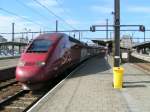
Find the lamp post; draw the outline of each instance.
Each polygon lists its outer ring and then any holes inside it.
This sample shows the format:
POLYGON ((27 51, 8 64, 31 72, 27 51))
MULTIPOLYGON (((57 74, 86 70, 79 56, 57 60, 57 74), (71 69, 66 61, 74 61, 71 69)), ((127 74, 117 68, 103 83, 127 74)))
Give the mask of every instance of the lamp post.
POLYGON ((30 29, 24 28, 24 29, 26 32, 26 38, 27 44, 29 39, 28 37, 28 33, 32 30, 30 29))

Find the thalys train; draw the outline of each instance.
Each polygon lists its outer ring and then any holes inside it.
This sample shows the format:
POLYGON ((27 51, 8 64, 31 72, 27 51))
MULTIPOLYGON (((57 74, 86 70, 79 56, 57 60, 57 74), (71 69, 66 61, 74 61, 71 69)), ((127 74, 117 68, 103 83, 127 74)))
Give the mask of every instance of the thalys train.
POLYGON ((50 81, 57 77, 67 69, 88 58, 89 57, 100 53, 100 47, 91 47, 84 43, 83 43, 76 39, 71 37, 66 34, 62 33, 48 33, 46 34, 41 34, 34 39, 27 47, 23 53, 22 53, 17 66, 16 71, 16 80, 20 82, 22 84, 22 88, 25 89, 36 89, 42 87, 42 86, 45 82, 50 81))

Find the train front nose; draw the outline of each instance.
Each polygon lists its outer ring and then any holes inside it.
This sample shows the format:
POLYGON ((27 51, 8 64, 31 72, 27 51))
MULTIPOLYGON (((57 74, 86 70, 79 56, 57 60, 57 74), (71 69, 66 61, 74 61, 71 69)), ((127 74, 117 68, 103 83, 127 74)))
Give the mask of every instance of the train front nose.
POLYGON ((33 64, 25 62, 23 62, 25 63, 21 65, 22 62, 21 61, 19 66, 17 66, 16 73, 16 80, 22 82, 24 82, 33 83, 41 80, 44 79, 44 71, 43 73, 44 69, 43 71, 45 64, 45 62, 37 62, 33 64))

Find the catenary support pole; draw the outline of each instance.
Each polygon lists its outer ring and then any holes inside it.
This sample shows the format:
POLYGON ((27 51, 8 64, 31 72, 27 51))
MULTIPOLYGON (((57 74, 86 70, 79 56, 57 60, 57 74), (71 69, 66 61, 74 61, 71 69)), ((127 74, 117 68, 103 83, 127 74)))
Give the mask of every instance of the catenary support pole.
POLYGON ((115 50, 114 53, 115 51, 114 56, 114 67, 119 67, 120 65, 120 0, 115 0, 115 4, 114 11, 115 9, 114 17, 115 15, 114 20, 114 26, 115 24, 114 28, 115 32, 114 31, 114 36, 115 42, 114 40, 115 44, 114 48, 115 46, 115 50))
POLYGON ((56 32, 58 32, 58 20, 56 20, 56 32))
POLYGON ((106 19, 106 38, 108 41, 108 19, 106 19))
MULTIPOLYGON (((14 38, 14 27, 15 23, 12 23, 12 41, 13 43, 15 39, 14 38)), ((13 44, 12 47, 12 53, 14 56, 14 43, 11 44, 13 44)))

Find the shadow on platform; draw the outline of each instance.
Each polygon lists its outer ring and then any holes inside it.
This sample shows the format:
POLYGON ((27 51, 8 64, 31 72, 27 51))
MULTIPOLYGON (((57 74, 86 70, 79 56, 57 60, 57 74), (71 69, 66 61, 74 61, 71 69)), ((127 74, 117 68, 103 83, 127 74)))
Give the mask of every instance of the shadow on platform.
POLYGON ((130 73, 132 74, 126 73, 123 75, 128 76, 138 76, 139 77, 145 75, 150 75, 149 73, 141 74, 136 74, 130 73))
POLYGON ((146 87, 148 86, 141 84, 143 85, 123 85, 123 88, 141 88, 146 87))
POLYGON ((83 76, 92 75, 98 74, 97 73, 105 75, 103 74, 110 74, 110 72, 108 72, 109 69, 110 71, 111 67, 107 60, 103 57, 95 56, 97 57, 94 57, 90 59, 83 63, 83 67, 80 68, 80 70, 78 70, 75 74, 70 77, 71 78, 83 76), (106 72, 107 70, 107 73, 106 72))
POLYGON ((123 83, 128 84, 141 83, 150 83, 150 79, 149 81, 141 81, 129 82, 125 82, 123 83))
POLYGON ((123 85, 124 83, 123 87, 126 88, 136 88, 147 87, 146 84, 146 83, 150 83, 150 81, 136 81, 132 82, 124 82, 123 85), (144 83, 145 83, 145 84, 144 85, 144 83))

